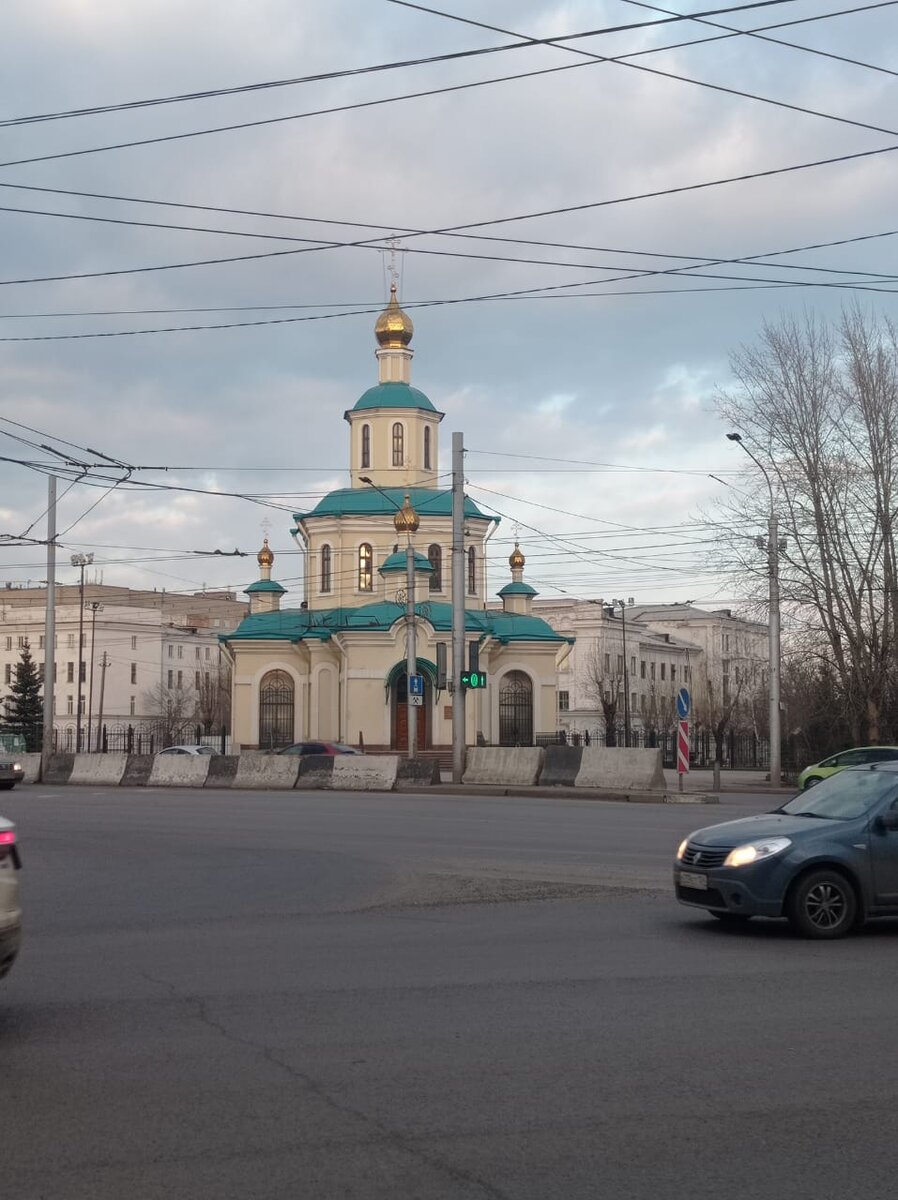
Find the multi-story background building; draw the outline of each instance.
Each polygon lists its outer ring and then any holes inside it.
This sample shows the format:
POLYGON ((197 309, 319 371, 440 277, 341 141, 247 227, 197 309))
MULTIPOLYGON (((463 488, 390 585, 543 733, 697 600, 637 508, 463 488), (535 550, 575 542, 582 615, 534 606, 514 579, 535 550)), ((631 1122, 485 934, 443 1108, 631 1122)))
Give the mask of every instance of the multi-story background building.
MULTIPOLYGON (((129 725, 134 728, 189 720, 218 731, 227 718, 229 683, 224 677, 218 636, 236 628, 248 610, 231 592, 212 592, 183 595, 162 591, 145 591, 88 583, 84 587, 62 586, 56 588, 54 724, 59 749, 72 749, 77 745, 80 703, 81 747, 96 746, 100 727, 129 725)), ((12 587, 0 591, 0 703, 7 694, 26 640, 35 661, 44 668, 46 588, 12 587)))

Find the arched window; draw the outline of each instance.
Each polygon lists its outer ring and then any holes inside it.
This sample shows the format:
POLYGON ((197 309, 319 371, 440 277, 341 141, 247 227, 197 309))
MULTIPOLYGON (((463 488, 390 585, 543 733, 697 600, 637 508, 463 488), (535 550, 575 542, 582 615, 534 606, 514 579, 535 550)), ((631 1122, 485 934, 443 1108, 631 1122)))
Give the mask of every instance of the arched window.
POLYGON ((321 550, 320 573, 320 591, 328 594, 331 590, 332 571, 331 573, 332 554, 330 545, 324 545, 321 550))
POLYGON ((429 587, 431 591, 442 591, 442 560, 441 547, 437 544, 431 544, 428 550, 428 559, 433 569, 429 581, 429 587))
POLYGON ((371 544, 364 543, 359 546, 358 559, 358 590, 366 592, 373 591, 373 554, 371 544))
POLYGON ((523 672, 514 670, 510 672, 501 679, 499 694, 499 745, 531 745, 533 740, 533 686, 530 677, 523 672))
POLYGON ((270 749, 290 745, 294 742, 294 686, 292 678, 286 671, 276 670, 267 673, 261 681, 259 699, 259 748, 270 749))
POLYGON ((370 468, 371 464, 370 443, 370 425, 364 424, 361 431, 361 467, 364 469, 370 468))
POLYGON ((394 467, 403 465, 404 461, 404 430, 401 422, 395 422, 392 428, 392 464, 394 467))
POLYGON ((423 437, 423 465, 426 470, 431 469, 431 432, 430 427, 425 427, 423 437))
POLYGON ((468 548, 467 557, 467 566, 468 570, 467 589, 469 594, 476 595, 476 552, 474 546, 468 548))

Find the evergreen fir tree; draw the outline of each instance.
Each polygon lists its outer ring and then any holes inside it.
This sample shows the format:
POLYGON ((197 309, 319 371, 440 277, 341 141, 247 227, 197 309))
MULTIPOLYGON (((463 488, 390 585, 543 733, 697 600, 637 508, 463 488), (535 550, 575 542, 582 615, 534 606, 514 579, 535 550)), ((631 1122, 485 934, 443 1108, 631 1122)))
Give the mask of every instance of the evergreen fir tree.
POLYGON ((10 687, 10 694, 4 701, 3 725, 6 731, 21 734, 26 738, 26 751, 33 752, 41 750, 43 718, 42 681, 38 667, 32 657, 29 643, 26 638, 19 660, 15 668, 14 680, 10 687))

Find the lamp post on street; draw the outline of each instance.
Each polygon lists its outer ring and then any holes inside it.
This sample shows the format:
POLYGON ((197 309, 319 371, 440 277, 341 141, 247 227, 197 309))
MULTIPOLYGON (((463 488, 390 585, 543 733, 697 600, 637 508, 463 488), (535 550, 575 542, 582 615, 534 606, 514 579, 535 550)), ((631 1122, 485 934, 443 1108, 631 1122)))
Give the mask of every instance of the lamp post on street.
POLYGON ((770 784, 772 788, 780 786, 781 780, 780 683, 780 617, 778 561, 780 549, 778 531, 778 522, 775 510, 773 488, 768 472, 763 464, 749 448, 738 431, 726 434, 727 439, 738 444, 762 472, 768 488, 769 500, 768 537, 767 541, 769 588, 769 666, 768 670, 769 686, 769 729, 770 747, 769 756, 770 784))
POLYGON ((632 606, 634 600, 630 597, 629 600, 619 599, 612 599, 612 606, 620 608, 622 621, 623 676, 624 686, 624 713, 625 735, 625 746, 630 747, 631 735, 629 693, 629 676, 627 660, 626 625, 626 618, 625 614, 627 602, 632 606))
POLYGON ((84 645, 83 621, 84 617, 84 577, 85 567, 93 563, 93 553, 87 555, 79 553, 71 556, 71 564, 80 569, 79 597, 79 629, 76 725, 76 752, 81 752, 81 745, 83 705, 82 680, 84 671, 83 653, 84 645))
MULTIPOLYGON (((95 629, 97 612, 103 610, 103 604, 97 601, 90 601, 85 607, 91 611, 91 639, 88 696, 87 737, 87 752, 91 752, 93 687, 95 652, 95 629)), ((99 727, 97 741, 99 742, 99 727)))

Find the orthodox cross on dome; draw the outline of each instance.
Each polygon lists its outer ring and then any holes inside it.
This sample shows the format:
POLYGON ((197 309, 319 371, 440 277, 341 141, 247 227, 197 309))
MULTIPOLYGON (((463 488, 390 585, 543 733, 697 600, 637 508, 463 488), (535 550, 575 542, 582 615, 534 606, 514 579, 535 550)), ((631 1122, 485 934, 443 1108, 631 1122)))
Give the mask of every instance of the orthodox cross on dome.
POLYGON ((400 273, 399 265, 397 259, 397 254, 405 252, 398 238, 395 235, 387 240, 389 257, 387 267, 387 272, 390 279, 390 289, 391 293, 395 293, 399 291, 400 273))
POLYGON ((263 531, 263 535, 267 537, 272 526, 271 522, 266 515, 260 523, 260 527, 263 531))

